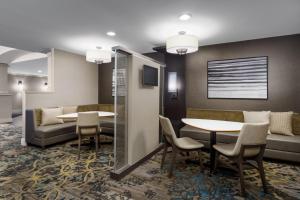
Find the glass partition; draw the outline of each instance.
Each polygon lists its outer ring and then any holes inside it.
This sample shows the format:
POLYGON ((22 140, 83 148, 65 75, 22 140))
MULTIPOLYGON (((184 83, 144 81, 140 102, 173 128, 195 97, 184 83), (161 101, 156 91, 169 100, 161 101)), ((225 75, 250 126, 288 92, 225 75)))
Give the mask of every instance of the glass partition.
POLYGON ((127 118, 128 111, 127 113, 128 93, 128 69, 129 55, 125 52, 119 50, 115 50, 115 60, 113 72, 113 90, 112 92, 114 97, 114 105, 116 116, 115 114, 114 135, 114 172, 121 170, 126 167, 128 163, 127 136, 127 124, 128 116, 127 118))

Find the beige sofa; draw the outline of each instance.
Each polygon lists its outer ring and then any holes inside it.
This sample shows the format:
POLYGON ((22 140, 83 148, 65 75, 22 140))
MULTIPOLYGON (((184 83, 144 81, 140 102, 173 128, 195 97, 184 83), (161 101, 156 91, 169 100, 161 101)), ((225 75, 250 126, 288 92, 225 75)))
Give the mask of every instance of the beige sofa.
MULTIPOLYGON (((276 134, 271 134, 267 136, 267 145, 264 157, 276 159, 296 162, 300 162, 300 114, 297 113, 293 115, 292 123, 293 131, 294 136, 288 136, 276 134)), ((212 110, 192 108, 187 108, 187 118, 191 118, 212 119, 219 120, 234 121, 243 122, 244 120, 242 111, 232 111, 216 110, 212 110)), ((190 137, 200 141, 204 144, 206 148, 209 148, 210 136, 208 132, 204 130, 198 129, 187 125, 180 129, 180 137, 190 137)), ((236 142, 238 135, 237 133, 226 133, 218 132, 217 135, 217 143, 232 143, 236 142)))
MULTIPOLYGON (((65 122, 61 124, 57 124, 44 126, 41 125, 42 117, 42 109, 35 109, 31 110, 26 110, 26 127, 25 136, 27 144, 30 144, 42 147, 47 147, 45 146, 63 142, 77 138, 76 129, 76 122, 65 122)), ((81 105, 77 107, 77 112, 94 111, 104 111, 113 112, 113 105, 109 104, 94 104, 92 105, 81 105)), ((100 124, 102 132, 109 135, 113 135, 113 129, 114 123, 113 118, 106 117, 100 120, 100 124)))

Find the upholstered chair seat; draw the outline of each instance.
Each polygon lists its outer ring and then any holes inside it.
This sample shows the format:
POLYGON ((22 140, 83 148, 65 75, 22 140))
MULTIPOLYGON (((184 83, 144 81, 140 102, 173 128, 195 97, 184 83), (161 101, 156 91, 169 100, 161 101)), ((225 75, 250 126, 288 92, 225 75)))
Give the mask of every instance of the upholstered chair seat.
MULTIPOLYGON (((236 156, 239 154, 235 152, 234 151, 235 144, 217 144, 213 146, 215 150, 216 150, 222 154, 228 156, 236 156)), ((243 156, 245 157, 249 157, 256 156, 258 154, 260 150, 258 149, 246 149, 243 156)))
POLYGON ((192 149, 199 149, 205 146, 201 143, 191 138, 185 137, 181 138, 176 138, 174 141, 175 144, 178 148, 187 150, 192 149))

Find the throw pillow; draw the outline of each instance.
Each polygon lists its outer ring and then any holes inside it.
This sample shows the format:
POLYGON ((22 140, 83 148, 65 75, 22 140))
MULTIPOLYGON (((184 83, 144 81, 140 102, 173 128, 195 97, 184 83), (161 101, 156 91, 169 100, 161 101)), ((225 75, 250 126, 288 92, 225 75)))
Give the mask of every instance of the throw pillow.
POLYGON ((295 135, 292 132, 292 120, 293 112, 271 112, 270 122, 270 129, 271 133, 279 134, 291 136, 295 135))
MULTIPOLYGON (((64 107, 63 108, 63 114, 65 114, 76 113, 77 111, 77 106, 66 106, 64 107)), ((67 122, 74 122, 77 120, 75 119, 65 119, 62 121, 67 122)))
MULTIPOLYGON (((244 122, 247 123, 264 123, 266 122, 270 124, 270 113, 272 112, 268 111, 243 111, 244 118, 244 122)), ((271 134, 270 130, 268 130, 268 134, 271 134)))
POLYGON ((42 121, 41 125, 43 126, 56 124, 60 124, 64 123, 62 119, 58 119, 57 117, 58 115, 62 115, 63 113, 63 109, 61 108, 42 108, 42 121))

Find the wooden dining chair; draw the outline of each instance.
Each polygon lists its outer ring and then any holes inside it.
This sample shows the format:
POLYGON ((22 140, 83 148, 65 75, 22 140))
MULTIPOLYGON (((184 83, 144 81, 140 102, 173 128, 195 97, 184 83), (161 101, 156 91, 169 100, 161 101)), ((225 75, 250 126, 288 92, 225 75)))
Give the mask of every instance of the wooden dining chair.
POLYGON ((266 181, 265 176, 263 165, 263 157, 266 145, 266 140, 269 124, 267 123, 257 123, 255 124, 244 124, 240 132, 237 142, 232 144, 217 144, 212 147, 216 150, 215 163, 215 168, 216 170, 219 154, 225 156, 236 163, 238 167, 237 170, 239 174, 240 184, 240 190, 241 196, 245 196, 245 191, 243 169, 243 162, 250 160, 256 161, 257 165, 258 166, 252 165, 259 170, 260 175, 264 191, 267 193, 266 181))
POLYGON ((84 137, 88 137, 93 138, 95 139, 96 149, 96 158, 97 156, 99 140, 99 131, 100 133, 99 121, 98 112, 80 112, 78 113, 77 126, 76 131, 78 135, 78 159, 80 159, 80 156, 81 142, 84 137))
POLYGON ((168 147, 172 147, 172 153, 173 151, 172 159, 172 163, 171 163, 168 176, 171 177, 173 173, 173 166, 174 168, 177 153, 182 152, 184 152, 197 151, 199 155, 200 159, 200 165, 203 170, 201 151, 200 151, 204 146, 203 144, 191 138, 187 137, 177 138, 171 123, 169 119, 162 116, 159 116, 161 127, 162 125, 164 140, 165 138, 163 157, 162 155, 161 168, 162 168, 164 163, 167 152, 168 147))

